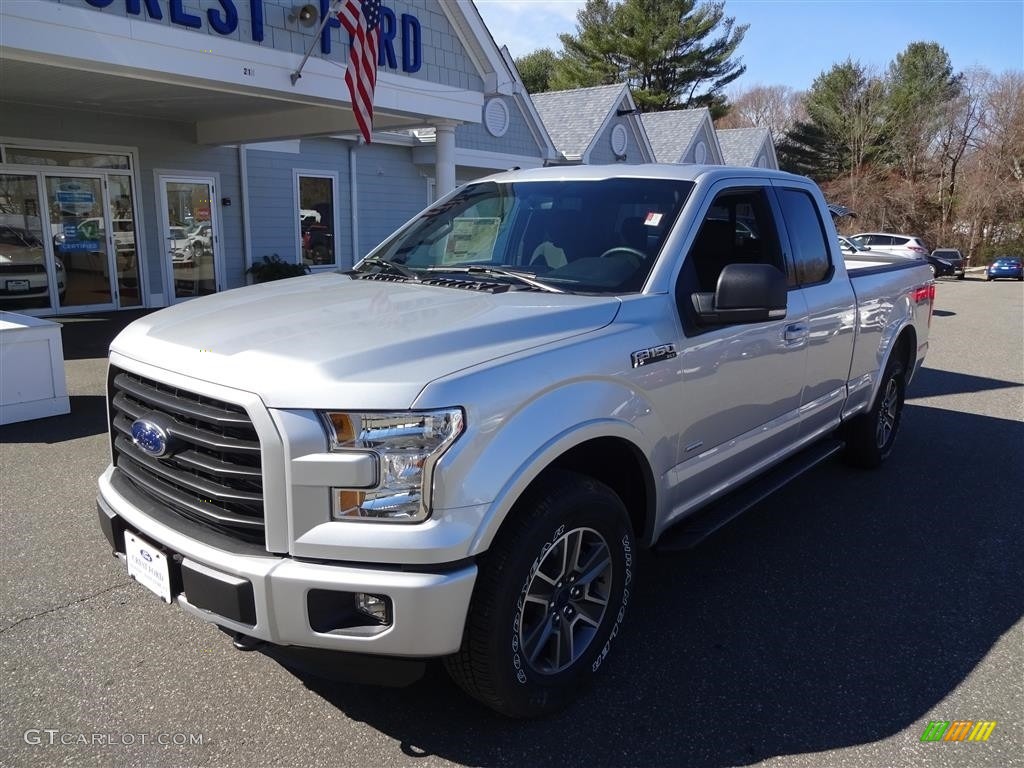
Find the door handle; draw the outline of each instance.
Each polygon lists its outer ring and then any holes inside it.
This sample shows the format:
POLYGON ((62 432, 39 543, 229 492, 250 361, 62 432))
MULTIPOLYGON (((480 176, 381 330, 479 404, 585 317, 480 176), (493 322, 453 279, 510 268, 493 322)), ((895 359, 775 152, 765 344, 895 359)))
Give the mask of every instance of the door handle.
POLYGON ((784 333, 784 338, 786 342, 796 342, 805 339, 809 334, 809 325, 802 323, 796 323, 786 326, 784 333))

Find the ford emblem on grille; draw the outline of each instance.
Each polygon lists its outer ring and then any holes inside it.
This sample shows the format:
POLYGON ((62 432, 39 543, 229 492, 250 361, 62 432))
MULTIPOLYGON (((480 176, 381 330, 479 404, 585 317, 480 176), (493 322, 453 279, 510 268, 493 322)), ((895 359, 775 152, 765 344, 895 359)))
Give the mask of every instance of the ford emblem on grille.
POLYGON ((167 452, 169 441, 169 437, 165 428, 150 419, 142 418, 133 422, 131 426, 131 434, 133 443, 146 453, 157 458, 164 456, 167 452))

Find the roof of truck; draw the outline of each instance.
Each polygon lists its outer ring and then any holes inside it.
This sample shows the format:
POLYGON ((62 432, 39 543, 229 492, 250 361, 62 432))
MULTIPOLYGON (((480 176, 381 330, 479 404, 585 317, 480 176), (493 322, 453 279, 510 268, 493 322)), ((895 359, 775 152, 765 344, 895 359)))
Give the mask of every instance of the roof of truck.
POLYGON ((476 181, 490 180, 502 182, 521 181, 580 180, 597 180, 615 178, 656 178, 694 181, 705 178, 712 180, 739 178, 769 178, 808 182, 808 178, 781 171, 757 168, 713 165, 664 164, 564 165, 501 172, 476 181))

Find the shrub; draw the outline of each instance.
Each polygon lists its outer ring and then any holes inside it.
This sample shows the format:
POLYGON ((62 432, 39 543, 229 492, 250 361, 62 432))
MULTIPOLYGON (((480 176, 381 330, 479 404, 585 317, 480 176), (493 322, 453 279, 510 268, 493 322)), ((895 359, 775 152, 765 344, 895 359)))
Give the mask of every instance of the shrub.
POLYGON ((284 261, 276 253, 269 256, 263 256, 261 261, 255 263, 246 270, 246 274, 251 274, 255 283, 261 283, 304 275, 311 272, 309 266, 304 264, 296 264, 284 261))

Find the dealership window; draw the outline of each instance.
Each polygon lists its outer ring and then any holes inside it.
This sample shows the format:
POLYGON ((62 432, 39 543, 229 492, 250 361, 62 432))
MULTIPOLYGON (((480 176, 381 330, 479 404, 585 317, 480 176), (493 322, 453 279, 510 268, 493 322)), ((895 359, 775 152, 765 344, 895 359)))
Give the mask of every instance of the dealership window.
POLYGON ((118 170, 131 171, 131 161, 129 154, 113 154, 92 152, 87 150, 59 150, 43 148, 7 146, 4 150, 4 162, 11 164, 54 166, 76 168, 118 170))
POLYGON ((336 175, 326 175, 298 172, 296 176, 298 230, 302 263, 314 268, 328 266, 332 267, 337 265, 337 212, 336 199, 337 179, 336 175))

